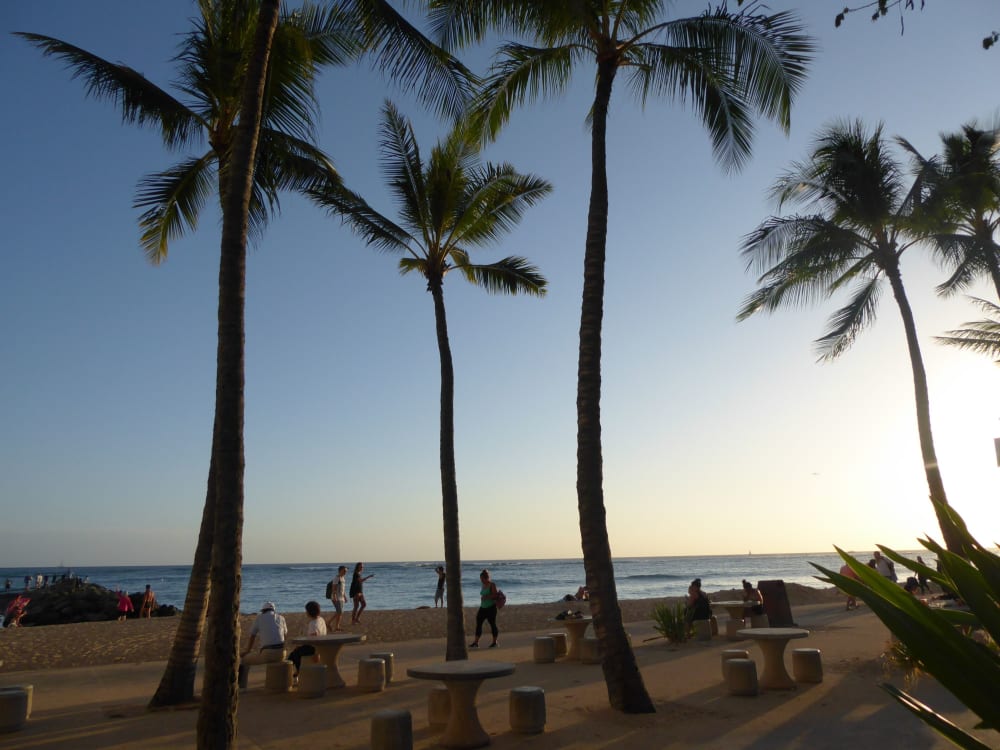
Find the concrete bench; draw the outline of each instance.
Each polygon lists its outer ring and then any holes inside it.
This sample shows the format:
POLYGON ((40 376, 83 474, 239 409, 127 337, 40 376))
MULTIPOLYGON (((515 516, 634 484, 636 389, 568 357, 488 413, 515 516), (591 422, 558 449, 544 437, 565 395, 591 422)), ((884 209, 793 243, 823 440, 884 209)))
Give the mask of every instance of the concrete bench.
POLYGON ((727 662, 732 659, 749 659, 749 651, 742 649, 726 649, 721 652, 721 660, 723 679, 727 681, 729 675, 727 667, 727 662))
POLYGON ((413 746, 412 720, 410 712, 406 710, 385 709, 377 712, 373 715, 371 723, 370 744, 372 750, 412 750, 413 746))
POLYGON ((792 650, 792 662, 794 681, 805 683, 821 683, 823 679, 823 673, 820 650, 816 648, 798 648, 792 650))
POLYGON ((324 695, 326 688, 326 676, 327 668, 325 664, 302 664, 300 670, 298 691, 299 697, 306 698, 318 698, 324 695))
POLYGON ((535 664, 552 663, 556 660, 556 647, 555 640, 548 636, 540 636, 534 638, 533 645, 533 660, 535 664))
POLYGON ((386 680, 385 677, 385 661, 380 658, 369 658, 359 660, 358 665, 358 675, 357 684, 359 689, 365 692, 379 692, 384 690, 386 680))
POLYGON ((731 695, 744 696, 755 696, 759 694, 759 686, 755 662, 749 659, 735 658, 727 660, 728 678, 728 690, 731 695))
POLYGON ((33 687, 29 686, 13 686, 0 688, 0 733, 7 733, 17 731, 23 727, 30 715, 33 687))
POLYGON ((567 632, 558 632, 556 633, 548 633, 548 637, 553 638, 555 643, 556 655, 557 658, 566 656, 568 652, 567 632))
POLYGON ((447 724, 450 713, 450 695, 448 689, 443 685, 436 685, 429 690, 428 697, 428 724, 433 729, 443 729, 447 724))
POLYGON ((286 661, 270 663, 266 665, 265 690, 273 692, 287 692, 292 689, 294 665, 290 662, 286 661))
POLYGON ((379 652, 370 654, 370 658, 377 659, 382 659, 385 663, 385 681, 386 687, 392 683, 394 663, 394 656, 393 652, 379 652))
POLYGON ((587 637, 580 641, 579 648, 579 658, 582 664, 600 664, 602 660, 600 649, 600 643, 597 638, 587 637))
POLYGON ((515 687, 509 693, 509 718, 512 731, 523 734, 537 734, 543 732, 546 721, 546 714, 544 690, 540 687, 529 686, 515 687))

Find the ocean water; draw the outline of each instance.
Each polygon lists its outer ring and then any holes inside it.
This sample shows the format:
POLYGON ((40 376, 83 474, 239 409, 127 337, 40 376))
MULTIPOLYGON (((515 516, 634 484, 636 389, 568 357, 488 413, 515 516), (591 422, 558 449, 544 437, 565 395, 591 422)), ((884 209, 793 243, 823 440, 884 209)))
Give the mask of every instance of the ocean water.
MULTIPOLYGON (((818 588, 827 585, 815 578, 817 572, 810 562, 838 571, 842 562, 835 552, 821 553, 721 556, 656 557, 615 558, 614 564, 618 598, 629 599, 684 596, 692 578, 701 577, 706 592, 737 588, 745 578, 753 582, 776 579, 818 588)), ((573 592, 585 581, 582 559, 541 559, 537 560, 483 560, 463 562, 462 589, 466 606, 478 603, 479 572, 486 567, 511 604, 554 602, 573 592)), ((241 612, 257 612, 264 601, 273 601, 282 612, 300 611, 308 600, 315 599, 327 610, 330 603, 323 598, 327 581, 334 577, 339 564, 348 565, 348 584, 354 562, 335 563, 249 564, 243 566, 241 612)), ((406 609, 432 605, 436 582, 435 568, 444 561, 408 562, 365 562, 365 574, 376 574, 364 587, 369 610, 406 609)), ((134 593, 151 584, 159 603, 182 607, 191 566, 106 566, 72 568, 75 575, 111 589, 120 588, 134 593)), ((13 590, 23 589, 25 575, 68 573, 66 568, 0 568, 0 581, 10 578, 13 590)), ((871 552, 862 552, 856 556, 866 561, 871 552)))

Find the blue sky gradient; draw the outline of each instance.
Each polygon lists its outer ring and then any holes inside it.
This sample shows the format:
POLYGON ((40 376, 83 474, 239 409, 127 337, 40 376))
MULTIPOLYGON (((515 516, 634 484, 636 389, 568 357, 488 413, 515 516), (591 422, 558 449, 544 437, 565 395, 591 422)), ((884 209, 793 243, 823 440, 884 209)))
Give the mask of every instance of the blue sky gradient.
MULTIPOLYGON (((835 119, 858 117, 935 154, 940 134, 973 119, 994 121, 1000 50, 982 51, 979 39, 1000 25, 994 2, 932 0, 922 12, 908 13, 903 36, 895 16, 873 24, 861 13, 835 31, 836 2, 809 2, 800 12, 820 47, 786 136, 770 123, 760 122, 752 161, 740 174, 728 175, 712 158, 709 138, 692 112, 679 103, 653 101, 642 111, 623 84, 614 90, 609 128, 610 207, 602 401, 606 506, 613 553, 622 556, 867 549, 877 542, 908 549, 921 534, 938 534, 920 461, 909 366, 899 314, 887 292, 876 324, 837 362, 818 365, 812 344, 841 300, 735 323, 736 310, 755 284, 738 253, 741 238, 773 211, 766 190, 791 160, 803 158, 817 129, 835 119)), ((213 414, 219 221, 217 209, 205 211, 197 231, 171 243, 168 261, 154 268, 139 249, 135 185, 146 174, 176 162, 153 131, 123 125, 112 105, 86 98, 80 81, 9 31, 46 33, 134 67, 165 88, 173 78, 171 59, 195 4, 55 1, 11 4, 0 21, 0 76, 8 108, 0 123, 3 237, 0 254, 0 565, 182 564, 191 560, 204 498, 213 414)), ((438 448, 439 369, 431 300, 419 278, 398 276, 394 257, 368 250, 337 221, 290 194, 247 264, 246 561, 435 560, 443 557, 438 448)), ((580 554, 575 488, 575 385, 584 233, 589 189, 589 134, 583 122, 592 99, 592 70, 583 70, 566 96, 522 109, 486 156, 547 178, 556 189, 501 245, 477 253, 483 263, 516 253, 535 261, 551 282, 545 299, 492 297, 454 277, 444 286, 456 375, 456 450, 463 556, 472 559, 574 557, 580 554)), ((932 291, 945 274, 918 248, 902 261, 929 375, 936 442, 949 498, 985 542, 995 537, 1000 520, 994 437, 1000 435, 997 368, 986 358, 940 347, 931 338, 980 314, 962 299, 939 300, 932 291)), ((323 74, 320 142, 350 185, 386 214, 394 211, 378 170, 377 113, 387 96, 412 118, 425 151, 447 128, 363 64, 323 74)), ((463 57, 481 72, 492 50, 484 47, 463 57)), ((677 2, 674 14, 698 14, 704 3, 677 2)))

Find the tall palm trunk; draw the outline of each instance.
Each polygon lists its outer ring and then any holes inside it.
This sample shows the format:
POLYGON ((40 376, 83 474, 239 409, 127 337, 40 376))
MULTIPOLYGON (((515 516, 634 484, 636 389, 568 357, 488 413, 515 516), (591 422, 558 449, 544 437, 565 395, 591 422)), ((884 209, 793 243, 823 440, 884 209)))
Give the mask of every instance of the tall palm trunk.
POLYGON ((205 625, 210 589, 211 564, 215 518, 215 503, 214 426, 213 429, 213 458, 210 462, 205 504, 183 609, 176 629, 167 664, 159 685, 148 706, 152 708, 188 703, 193 700, 198 656, 205 625))
POLYGON ((443 278, 430 279, 427 286, 433 297, 441 373, 440 404, 440 442, 439 451, 442 497, 444 549, 447 580, 447 597, 446 660, 464 660, 468 658, 461 583, 461 562, 457 483, 454 448, 454 373, 443 296, 443 278))
POLYGON ((577 407, 578 420, 577 487, 582 549, 594 628, 603 652, 602 666, 612 707, 629 713, 648 713, 654 710, 626 636, 616 590, 603 495, 603 476, 600 413, 601 378, 601 346, 608 210, 608 192, 606 162, 606 131, 609 102, 616 69, 612 61, 599 61, 592 127, 592 181, 587 230, 580 330, 577 407))
POLYGON ((912 371, 919 439, 928 487, 935 509, 946 547, 957 554, 964 554, 960 538, 954 531, 949 520, 939 507, 938 503, 947 507, 948 503, 934 445, 930 417, 929 394, 926 375, 919 346, 913 313, 906 295, 898 265, 894 263, 886 269, 895 300, 899 308, 905 331, 912 371))
POLYGON ((229 186, 224 197, 219 283, 216 421, 213 460, 215 468, 216 504, 209 611, 210 637, 206 651, 204 688, 197 728, 197 746, 204 750, 236 747, 238 694, 237 675, 239 637, 239 608, 241 579, 244 478, 245 288, 248 215, 270 49, 278 20, 279 0, 262 0, 252 55, 248 62, 240 115, 227 176, 229 186))

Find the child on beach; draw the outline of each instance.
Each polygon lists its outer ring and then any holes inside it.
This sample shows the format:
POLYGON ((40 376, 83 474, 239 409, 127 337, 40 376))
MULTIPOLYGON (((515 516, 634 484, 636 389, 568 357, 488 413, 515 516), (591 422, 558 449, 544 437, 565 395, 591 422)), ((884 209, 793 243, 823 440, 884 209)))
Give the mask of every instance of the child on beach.
POLYGON ((335 610, 335 614, 330 619, 327 623, 333 631, 342 631, 341 622, 343 614, 343 606, 346 601, 346 577, 347 567, 342 565, 338 569, 338 573, 334 583, 331 600, 335 610))
POLYGON ((121 589, 116 589, 116 594, 118 598, 117 608, 119 613, 118 621, 124 621, 127 619, 127 615, 134 610, 132 602, 127 593, 120 590, 121 589))

